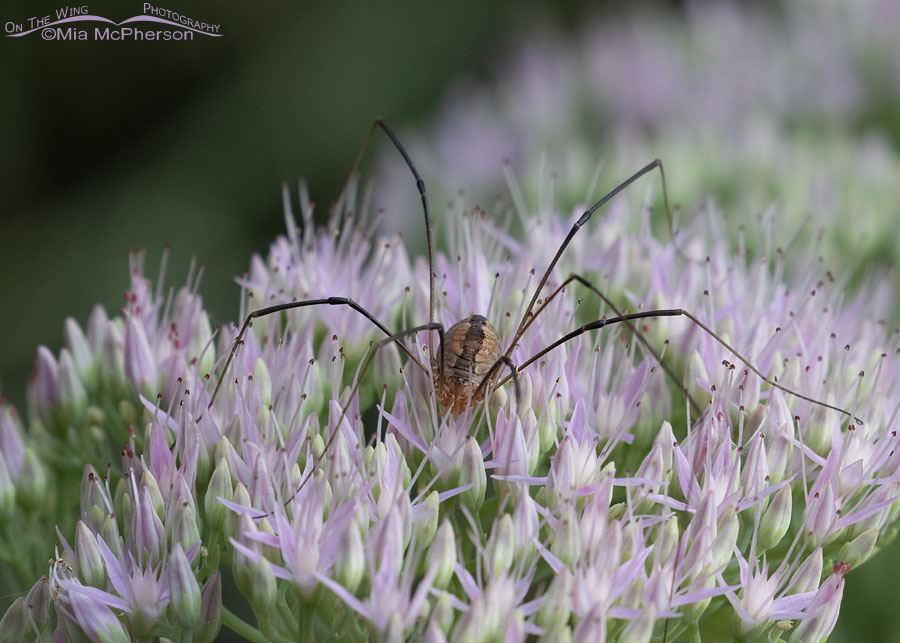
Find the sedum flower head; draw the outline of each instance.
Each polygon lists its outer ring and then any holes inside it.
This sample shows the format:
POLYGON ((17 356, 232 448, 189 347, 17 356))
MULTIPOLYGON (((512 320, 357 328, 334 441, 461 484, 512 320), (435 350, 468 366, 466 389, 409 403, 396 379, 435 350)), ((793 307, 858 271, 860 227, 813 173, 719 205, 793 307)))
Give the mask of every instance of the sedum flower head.
MULTIPOLYGON (((361 316, 347 306, 312 307, 301 324, 291 314, 257 319, 246 335, 211 409, 212 380, 198 370, 205 354, 226 355, 236 333, 226 328, 216 346, 186 343, 148 323, 162 301, 140 277, 124 321, 98 317, 118 348, 93 361, 94 377, 116 379, 135 423, 115 466, 104 477, 86 467, 80 490, 80 521, 50 575, 59 627, 96 638, 129 631, 142 638, 191 629, 201 641, 221 627, 252 627, 217 607, 244 599, 257 616, 258 637, 291 638, 341 625, 349 638, 544 638, 659 640, 701 632, 707 615, 730 610, 737 636, 822 640, 836 622, 847 566, 863 563, 889 533, 897 499, 894 422, 897 342, 877 321, 886 313, 886 288, 878 282, 852 296, 815 261, 800 276, 785 277, 784 255, 732 249, 715 206, 706 205, 704 225, 685 230, 691 245, 677 248, 656 239, 622 199, 580 232, 548 282, 542 303, 576 268, 582 278, 556 293, 510 353, 518 364, 582 323, 614 314, 610 301, 630 310, 682 306, 780 384, 852 411, 850 419, 772 387, 700 327, 683 318, 646 318, 634 330, 621 326, 581 335, 522 370, 518 397, 508 384, 483 404, 454 417, 438 404, 432 378, 393 345, 381 371, 362 368, 372 340, 384 334, 372 325, 347 342, 336 331, 352 335, 361 316), (229 560, 242 598, 217 591, 218 568, 229 560), (141 335, 131 355, 126 334, 141 335)), ((438 317, 447 321, 483 310, 507 343, 542 267, 581 210, 559 212, 525 202, 517 221, 529 232, 518 238, 498 219, 458 202, 440 216, 454 254, 438 253, 438 317)), ((427 313, 427 263, 410 261, 398 241, 391 249, 410 270, 407 283, 374 279, 369 290, 388 329, 414 324, 427 313)), ((344 209, 353 243, 297 231, 275 242, 272 253, 288 263, 340 256, 365 274, 380 257, 344 209)), ((297 264, 257 261, 253 282, 282 302, 307 296, 284 288, 297 264)), ((11 473, 28 448, 11 410, 0 426, 11 473)), ((32 419, 39 425, 84 412, 59 398, 32 419)), ((185 289, 176 308, 192 323, 207 324, 195 294, 185 289)), ((428 365, 429 339, 423 333, 406 341, 406 348, 428 365)), ((21 605, 8 622, 21 622, 21 605)))
MULTIPOLYGON (((898 513, 897 394, 900 342, 884 325, 895 309, 889 282, 873 274, 855 289, 832 230, 822 242, 769 209, 758 225, 752 219, 771 180, 789 212, 797 202, 825 217, 850 216, 859 174, 843 171, 867 161, 866 177, 889 196, 895 159, 876 142, 856 147, 840 135, 819 146, 784 140, 787 124, 812 111, 829 126, 861 110, 867 95, 847 71, 867 43, 853 39, 806 63, 832 91, 819 105, 798 85, 788 101, 758 76, 733 73, 732 65, 767 62, 767 50, 748 46, 739 61, 727 45, 769 28, 749 10, 733 7, 688 15, 679 28, 708 40, 661 31, 650 49, 600 24, 576 42, 586 63, 551 37, 516 59, 500 96, 484 91, 453 100, 436 132, 438 159, 410 145, 426 176, 440 176, 445 190, 467 185, 467 193, 431 200, 435 233, 436 320, 446 328, 473 314, 484 315, 497 330, 503 350, 511 343, 534 288, 575 221, 634 154, 667 158, 672 191, 687 206, 672 229, 657 232, 656 176, 646 178, 595 215, 572 240, 540 294, 538 311, 509 353, 518 366, 580 325, 628 311, 681 308, 695 316, 652 317, 579 335, 520 370, 518 391, 507 382, 458 415, 441 406, 434 377, 437 334, 423 331, 371 352, 385 334, 429 321, 428 257, 409 254, 400 237, 377 237, 369 192, 352 183, 319 229, 303 185, 296 217, 285 189, 286 231, 242 278, 238 321, 214 330, 198 293, 199 271, 168 293, 145 277, 143 256, 130 257, 130 284, 121 316, 96 308, 84 328, 67 319, 63 351, 38 348, 26 425, 9 405, 0 405, 0 516, 18 511, 59 524, 57 532, 28 545, 45 561, 55 535, 62 543, 44 587, 54 602, 53 619, 37 584, 32 602, 17 601, 0 622, 0 636, 32 632, 86 640, 215 639, 223 627, 252 640, 316 640, 336 633, 349 640, 697 640, 723 613, 738 640, 824 641, 836 623, 846 575, 889 541, 898 513), (593 148, 568 130, 578 113, 596 120, 611 110, 627 112, 615 166, 599 173, 593 148), (696 113, 665 80, 698 60, 684 40, 709 53, 691 85, 706 106, 696 113), (748 176, 719 203, 704 198, 712 183, 709 157, 727 159, 730 176, 748 176), (312 298, 325 302, 254 319, 225 367, 249 311, 312 298), (648 83, 607 83, 622 71, 601 60, 632 59, 648 83), (794 163, 791 183, 778 163, 761 176, 744 171, 780 155, 794 163), (583 141, 564 145, 554 174, 541 151, 548 141, 583 141), (708 92, 703 75, 719 74, 733 86, 708 92), (821 176, 811 168, 823 156, 838 159, 821 176), (756 103, 777 114, 773 122, 758 118, 756 103), (508 190, 508 204, 480 196, 508 190), (725 156, 711 139, 734 142, 725 156), (849 410, 848 417, 805 398, 849 410), (522 172, 523 158, 541 165, 522 172), (238 618, 250 608, 254 625, 238 618)), ((801 53, 818 27, 833 27, 833 8, 786 11, 783 29, 801 53)), ((407 175, 385 199, 391 216, 415 201, 407 175)), ((771 69, 775 79, 791 73, 785 59, 771 69)))

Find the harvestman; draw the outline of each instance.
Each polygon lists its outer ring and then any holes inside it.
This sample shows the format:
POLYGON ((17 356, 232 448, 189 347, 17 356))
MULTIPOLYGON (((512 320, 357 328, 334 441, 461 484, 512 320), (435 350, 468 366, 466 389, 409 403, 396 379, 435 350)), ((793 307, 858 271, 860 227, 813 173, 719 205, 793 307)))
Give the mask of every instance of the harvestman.
MULTIPOLYGON (((652 161, 617 186, 583 213, 567 234, 541 278, 507 348, 501 352, 500 338, 494 326, 482 315, 473 315, 456 323, 445 332, 443 325, 434 321, 435 299, 435 277, 431 225, 424 182, 406 151, 392 130, 378 117, 372 124, 354 163, 353 174, 376 127, 380 127, 400 154, 414 177, 423 208, 429 265, 429 323, 394 333, 355 301, 346 297, 331 297, 290 302, 262 308, 248 314, 235 340, 207 407, 212 407, 229 367, 246 332, 254 319, 287 310, 318 305, 348 306, 374 324, 386 337, 371 346, 336 425, 339 427, 377 350, 393 342, 428 376, 429 370, 400 339, 424 331, 437 331, 439 338, 438 355, 430 354, 430 371, 436 397, 440 405, 455 417, 481 403, 504 365, 511 372, 495 386, 501 386, 512 378, 518 398, 520 391, 517 373, 557 347, 586 332, 617 323, 625 323, 646 349, 653 355, 688 398, 691 405, 699 412, 699 407, 689 396, 686 389, 632 322, 644 318, 682 316, 687 318, 729 351, 762 380, 771 386, 800 399, 836 411, 854 419, 851 413, 839 407, 811 398, 768 378, 733 347, 688 311, 679 308, 644 311, 621 314, 609 300, 586 279, 576 274, 570 276, 532 313, 540 294, 557 262, 574 236, 596 211, 638 179, 656 169, 660 172, 664 205, 671 222, 663 164, 659 159, 652 161), (572 281, 577 281, 601 297, 617 315, 580 326, 552 343, 516 367, 510 356, 518 342, 530 325, 555 297, 572 281)), ((338 432, 336 427, 311 471, 315 471, 338 432)), ((305 476, 297 491, 306 483, 311 473, 305 476)))

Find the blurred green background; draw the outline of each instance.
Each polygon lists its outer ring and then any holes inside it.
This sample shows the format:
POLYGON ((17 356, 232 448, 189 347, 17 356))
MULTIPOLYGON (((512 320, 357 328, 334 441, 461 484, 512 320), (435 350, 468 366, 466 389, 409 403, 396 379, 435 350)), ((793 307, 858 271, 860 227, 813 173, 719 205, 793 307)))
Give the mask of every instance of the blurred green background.
MULTIPOLYGON (((170 2, 162 6, 221 26, 222 38, 198 38, 193 42, 45 42, 38 36, 2 39, 0 110, 2 209, 0 231, 0 393, 24 409, 25 387, 37 345, 46 344, 56 353, 62 346, 63 319, 70 315, 83 325, 96 302, 115 312, 128 285, 127 252, 145 247, 148 276, 155 277, 164 244, 171 244, 167 281, 183 282, 193 254, 207 267, 200 289, 215 324, 235 320, 239 290, 232 278, 247 268, 251 252, 265 252, 270 241, 283 230, 280 182, 306 176, 320 215, 336 196, 372 118, 380 114, 398 129, 426 122, 455 78, 489 79, 496 58, 525 27, 547 23, 571 34, 587 15, 616 21, 616 7, 574 2, 558 8, 534 2, 460 0, 452 6, 406 0, 394 3, 240 4, 170 2)), ((900 567, 900 550, 896 547, 848 576, 841 618, 831 641, 900 640, 900 618, 890 591, 900 567)), ((63 4, 7 2, 0 13, 3 22, 49 13, 63 4)), ((118 21, 140 12, 140 2, 90 3, 90 12, 118 21)), ((870 115, 890 132, 895 111, 870 115)), ((663 7, 678 14, 680 3, 668 3, 663 7)), ((405 232, 408 239, 418 239, 419 229, 405 232)), ((369 167, 379 154, 368 154, 369 167)))

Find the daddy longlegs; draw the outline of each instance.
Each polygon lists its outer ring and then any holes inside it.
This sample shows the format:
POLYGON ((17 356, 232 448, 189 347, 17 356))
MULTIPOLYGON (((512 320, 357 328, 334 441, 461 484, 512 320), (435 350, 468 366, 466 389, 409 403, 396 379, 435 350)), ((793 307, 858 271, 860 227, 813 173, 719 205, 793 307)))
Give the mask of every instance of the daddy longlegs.
POLYGON ((367 319, 386 336, 371 345, 333 431, 322 451, 287 503, 298 493, 317 469, 335 438, 361 382, 379 349, 394 342, 426 376, 431 378, 436 399, 444 410, 455 417, 483 402, 489 393, 512 379, 517 399, 522 398, 518 373, 557 347, 589 331, 620 323, 625 324, 675 383, 695 412, 700 413, 702 409, 633 322, 643 319, 659 317, 685 317, 725 348, 758 377, 772 387, 797 398, 840 413, 861 424, 848 410, 817 400, 785 386, 765 375, 719 335, 690 312, 680 308, 642 311, 622 314, 605 295, 588 280, 577 274, 571 275, 534 309, 550 275, 570 242, 596 211, 641 177, 658 169, 660 174, 663 202, 671 228, 672 224, 663 164, 657 159, 638 170, 585 211, 568 232, 540 279, 507 347, 502 349, 498 332, 485 316, 476 314, 457 322, 446 331, 441 323, 435 321, 435 269, 430 217, 425 185, 410 157, 390 127, 378 117, 371 125, 355 160, 350 175, 354 174, 376 127, 382 130, 402 157, 415 180, 423 209, 429 264, 429 322, 394 333, 364 308, 350 298, 339 296, 288 302, 261 308, 248 314, 234 342, 211 397, 207 408, 211 409, 237 351, 254 319, 298 308, 327 305, 349 307, 367 319), (520 339, 537 317, 571 282, 577 282, 600 297, 617 315, 585 324, 561 337, 541 350, 517 367, 510 357, 520 339), (430 370, 400 339, 425 331, 438 333, 439 342, 436 356, 429 348, 430 370), (497 383, 496 379, 504 366, 510 373, 497 383))

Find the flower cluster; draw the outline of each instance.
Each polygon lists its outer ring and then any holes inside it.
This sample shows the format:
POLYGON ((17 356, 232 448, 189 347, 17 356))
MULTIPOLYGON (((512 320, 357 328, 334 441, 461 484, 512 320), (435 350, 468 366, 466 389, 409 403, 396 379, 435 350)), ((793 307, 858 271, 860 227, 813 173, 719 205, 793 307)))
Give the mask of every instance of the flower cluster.
MULTIPOLYGON (((783 247, 793 238, 816 246, 825 257, 863 273, 879 262, 898 262, 893 223, 886 215, 899 201, 896 105, 900 92, 900 41, 896 38, 897 6, 884 1, 802 0, 777 8, 747 3, 688 3, 683 15, 656 6, 653 11, 615 7, 615 20, 606 15, 582 22, 573 37, 546 26, 522 30, 505 57, 490 66, 495 72, 488 82, 472 79, 454 83, 436 117, 424 129, 402 131, 402 138, 423 176, 441 176, 433 201, 440 203, 462 189, 472 199, 489 202, 507 195, 508 166, 516 168, 525 192, 537 200, 549 166, 559 174, 553 185, 557 202, 571 208, 581 201, 595 171, 610 183, 657 157, 666 163, 671 198, 692 213, 710 195, 728 212, 732 239, 741 224, 762 218, 783 247)), ((417 203, 408 197, 407 167, 387 148, 378 161, 377 202, 394 219, 388 229, 396 229, 414 219, 417 203)))
MULTIPOLYGON (((764 252, 766 231, 748 231, 736 251, 724 231, 722 212, 709 203, 673 244, 658 241, 650 231, 650 201, 638 209, 619 198, 577 234, 540 295, 540 307, 510 355, 517 365, 584 323, 630 311, 683 307, 740 355, 686 317, 652 317, 580 335, 520 371, 518 395, 508 383, 456 417, 438 405, 432 373, 433 340, 426 331, 371 352, 384 333, 351 306, 338 301, 257 318, 224 371, 239 326, 212 330, 192 276, 178 292, 151 288, 139 255, 132 259, 132 283, 121 318, 94 311, 85 331, 67 321, 67 346, 57 357, 42 347, 30 391, 29 431, 7 405, 0 416, 0 500, 10 526, 54 508, 61 546, 47 575, 5 613, 0 635, 10 638, 213 641, 222 625, 252 641, 405 639, 659 641, 701 637, 712 615, 730 614, 736 640, 820 641, 835 626, 846 574, 883 545, 898 511, 896 411, 900 339, 884 331, 890 288, 877 280, 850 298, 838 270, 803 257, 790 257, 802 270, 785 277, 785 251, 764 252), (849 417, 783 389, 848 410, 849 417)), ((353 184, 318 232, 302 186, 299 229, 286 196, 287 231, 242 279, 242 314, 266 305, 324 297, 350 296, 393 332, 428 320, 429 265, 425 257, 411 261, 399 238, 374 239, 353 184)), ((583 207, 559 212, 546 176, 543 200, 491 215, 458 199, 437 216, 448 242, 436 257, 437 317, 446 327, 472 313, 484 314, 508 344, 540 276, 583 207)))

